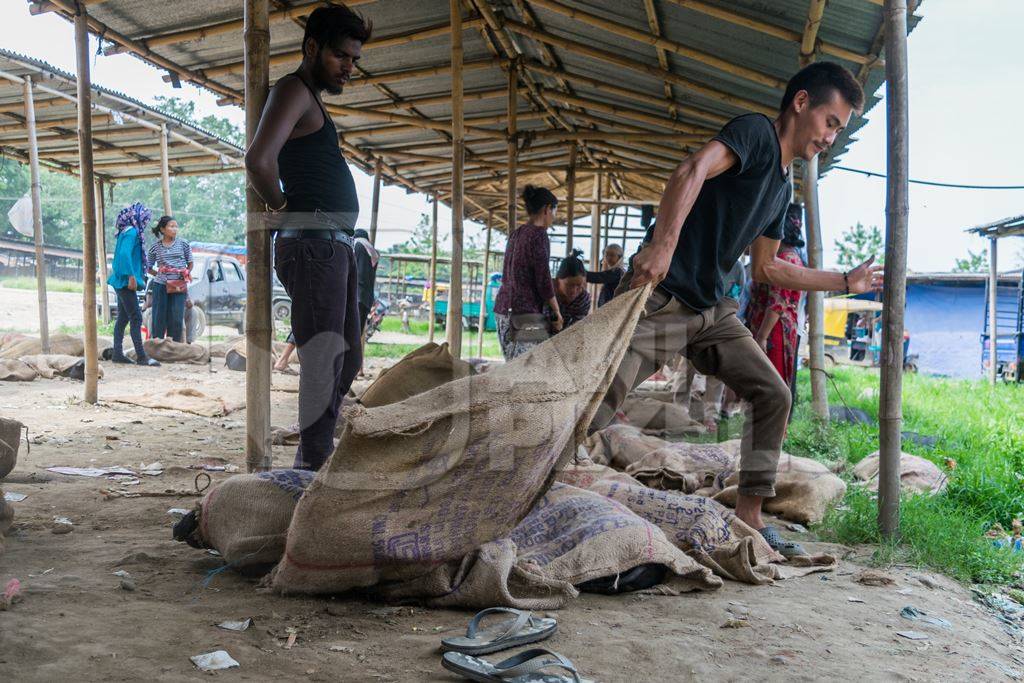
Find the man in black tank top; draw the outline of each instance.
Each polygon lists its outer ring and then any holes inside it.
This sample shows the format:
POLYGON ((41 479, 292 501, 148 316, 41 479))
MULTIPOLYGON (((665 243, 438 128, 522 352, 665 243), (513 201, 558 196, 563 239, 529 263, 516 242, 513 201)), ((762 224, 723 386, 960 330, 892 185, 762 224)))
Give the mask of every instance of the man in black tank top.
POLYGON ((308 16, 303 43, 303 60, 296 72, 280 79, 271 89, 258 128, 245 158, 250 183, 275 217, 275 271, 292 300, 292 329, 300 362, 299 411, 300 442, 295 459, 295 468, 318 470, 332 453, 335 427, 343 398, 361 365, 360 323, 357 302, 357 275, 353 247, 353 231, 359 209, 353 178, 341 151, 336 129, 321 100, 320 92, 340 95, 371 32, 371 25, 345 6, 333 5, 319 8, 308 16))

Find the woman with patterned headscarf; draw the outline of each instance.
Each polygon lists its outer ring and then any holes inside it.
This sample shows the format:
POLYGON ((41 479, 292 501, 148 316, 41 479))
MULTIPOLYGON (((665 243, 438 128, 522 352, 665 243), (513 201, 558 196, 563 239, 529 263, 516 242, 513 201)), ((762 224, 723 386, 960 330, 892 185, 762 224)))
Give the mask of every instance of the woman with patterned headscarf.
POLYGON ((117 294, 117 317, 114 329, 112 360, 116 363, 132 363, 123 353, 123 340, 125 327, 129 325, 138 365, 159 366, 157 361, 147 357, 143 346, 141 330, 142 320, 137 294, 145 279, 145 273, 149 265, 144 242, 144 232, 151 217, 150 211, 140 203, 136 202, 120 211, 116 220, 116 240, 112 270, 107 281, 117 294))

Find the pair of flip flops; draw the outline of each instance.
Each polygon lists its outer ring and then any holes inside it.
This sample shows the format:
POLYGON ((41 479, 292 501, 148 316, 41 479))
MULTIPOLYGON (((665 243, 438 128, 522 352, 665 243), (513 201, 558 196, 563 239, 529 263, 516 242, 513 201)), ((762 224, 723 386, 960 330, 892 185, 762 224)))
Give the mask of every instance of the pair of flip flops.
POLYGON ((532 648, 496 663, 481 659, 480 655, 538 642, 551 637, 557 630, 557 622, 553 619, 533 616, 531 612, 508 608, 497 607, 486 609, 475 615, 468 625, 466 635, 442 639, 442 667, 469 680, 487 683, 590 683, 585 679, 581 678, 573 663, 562 655, 544 648, 532 648), (480 626, 484 619, 495 615, 509 615, 513 617, 485 627, 480 626))

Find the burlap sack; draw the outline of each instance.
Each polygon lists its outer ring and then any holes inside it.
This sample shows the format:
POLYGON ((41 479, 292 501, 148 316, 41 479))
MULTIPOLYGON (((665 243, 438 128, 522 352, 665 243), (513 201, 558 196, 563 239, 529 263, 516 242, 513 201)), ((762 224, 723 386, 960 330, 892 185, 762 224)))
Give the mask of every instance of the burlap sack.
MULTIPOLYGON (((777 479, 775 485, 776 497, 764 499, 763 509, 767 512, 803 524, 813 524, 821 521, 830 506, 842 499, 846 491, 846 484, 823 464, 807 458, 782 453, 777 468, 777 479)), ((714 496, 715 500, 731 507, 735 506, 739 478, 737 473, 733 473, 724 482, 726 488, 714 496)))
POLYGON ((396 403, 452 381, 475 374, 470 363, 453 358, 449 351, 447 343, 442 344, 428 343, 410 353, 393 366, 383 370, 375 381, 362 393, 360 400, 363 405, 371 408, 396 403))
POLYGON ((518 549, 518 562, 530 573, 576 585, 592 579, 620 574, 642 564, 663 564, 683 581, 671 580, 677 588, 688 585, 691 590, 719 588, 722 582, 676 547, 658 527, 637 515, 621 502, 613 498, 556 482, 509 536, 518 549))
POLYGON ((700 434, 706 431, 704 426, 691 418, 687 407, 649 395, 648 392, 633 392, 627 396, 621 408, 630 424, 649 434, 672 436, 678 436, 686 434, 700 434))
MULTIPOLYGON (((245 371, 247 354, 246 339, 243 335, 222 346, 217 346, 218 354, 225 357, 225 364, 229 369, 237 371, 245 371)), ((276 363, 278 359, 284 352, 287 346, 286 342, 272 341, 272 363, 276 363)), ((299 364, 298 353, 293 353, 289 359, 289 366, 299 364)), ((211 357, 213 352, 211 348, 211 357)))
MULTIPOLYGON (((148 339, 143 342, 144 350, 149 357, 161 362, 176 363, 206 364, 209 360, 209 355, 205 346, 201 344, 189 344, 177 342, 170 339, 148 339)), ((134 355, 133 349, 129 357, 134 355)))
POLYGON ((222 358, 240 341, 245 341, 245 335, 235 335, 219 342, 212 343, 208 348, 208 353, 211 358, 222 358))
POLYGON ((286 533, 297 502, 312 480, 315 473, 303 470, 282 469, 257 473, 232 476, 219 484, 207 493, 201 501, 198 518, 199 540, 202 546, 217 549, 227 562, 234 568, 273 564, 279 561, 284 551, 286 533))
MULTIPOLYGON (((43 353, 41 341, 38 337, 33 337, 17 334, 10 334, 0 338, 0 358, 19 358, 23 356, 34 355, 43 353)), ((81 337, 64 334, 52 334, 50 338, 50 345, 49 354, 68 355, 80 357, 84 356, 84 343, 81 337)))
MULTIPOLYGON (((29 356, 24 356, 19 359, 30 366, 37 372, 39 377, 50 379, 57 376, 84 381, 85 362, 83 358, 69 355, 55 354, 37 354, 29 356)), ((98 378, 103 379, 103 367, 98 366, 98 378)))
POLYGON ((0 480, 7 476, 15 467, 24 427, 23 423, 13 419, 0 417, 0 480))
MULTIPOLYGON (((932 494, 944 491, 948 483, 948 477, 932 462, 922 457, 906 453, 902 453, 900 457, 900 485, 902 490, 912 493, 927 493, 932 494)), ((873 491, 878 491, 879 451, 876 451, 859 462, 853 469, 853 474, 858 480, 867 482, 867 487, 873 491)))
POLYGON ((532 507, 558 464, 571 458, 616 371, 650 287, 621 295, 589 317, 513 360, 484 374, 465 377, 393 404, 372 408, 357 406, 346 410, 348 425, 336 450, 300 502, 289 529, 286 554, 274 572, 273 587, 284 592, 339 592, 390 581, 407 581, 423 577, 441 565, 456 565, 480 546, 507 535, 532 507))
POLYGON ((682 442, 668 442, 656 437, 644 434, 632 425, 612 425, 591 436, 592 454, 608 461, 612 467, 621 470, 640 481, 645 486, 660 489, 681 491, 688 494, 709 490, 719 491, 724 487, 724 481, 734 470, 735 457, 717 444, 698 444, 682 442))
POLYGON ((112 396, 107 398, 108 401, 140 406, 150 408, 182 411, 208 417, 220 417, 245 407, 244 396, 235 401, 230 401, 224 398, 215 396, 209 396, 195 389, 189 388, 179 388, 161 392, 157 392, 131 396, 112 396))
POLYGON ((30 365, 21 360, 13 358, 0 359, 0 381, 32 381, 38 376, 38 372, 30 365))

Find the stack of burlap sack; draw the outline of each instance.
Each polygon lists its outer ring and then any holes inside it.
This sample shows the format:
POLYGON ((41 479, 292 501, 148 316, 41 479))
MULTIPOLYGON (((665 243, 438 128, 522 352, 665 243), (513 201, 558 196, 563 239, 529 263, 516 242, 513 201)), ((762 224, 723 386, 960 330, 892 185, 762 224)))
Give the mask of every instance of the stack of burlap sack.
MULTIPOLYGON (((81 337, 64 334, 55 334, 50 336, 49 353, 43 354, 41 339, 15 333, 0 336, 0 381, 31 381, 39 377, 49 379, 57 376, 80 380, 84 380, 84 343, 81 337)), ((99 342, 99 349, 110 347, 110 341, 102 338, 99 342)))
MULTIPOLYGON (((275 565, 266 582, 281 593, 337 593, 360 588, 391 601, 413 599, 437 606, 555 608, 577 594, 576 585, 597 578, 615 576, 643 564, 661 564, 667 571, 663 592, 716 589, 725 578, 760 584, 782 576, 779 557, 758 534, 717 501, 680 491, 655 490, 633 477, 579 455, 587 427, 625 351, 620 339, 628 338, 642 308, 645 292, 638 290, 614 300, 593 315, 509 363, 475 375, 468 363, 453 360, 445 347, 428 346, 411 354, 386 372, 344 411, 345 425, 333 457, 317 475, 288 469, 230 478, 204 496, 188 540, 196 545, 217 548, 232 566, 275 565)), ((802 572, 827 567, 835 560, 821 556, 803 562, 802 572)))

